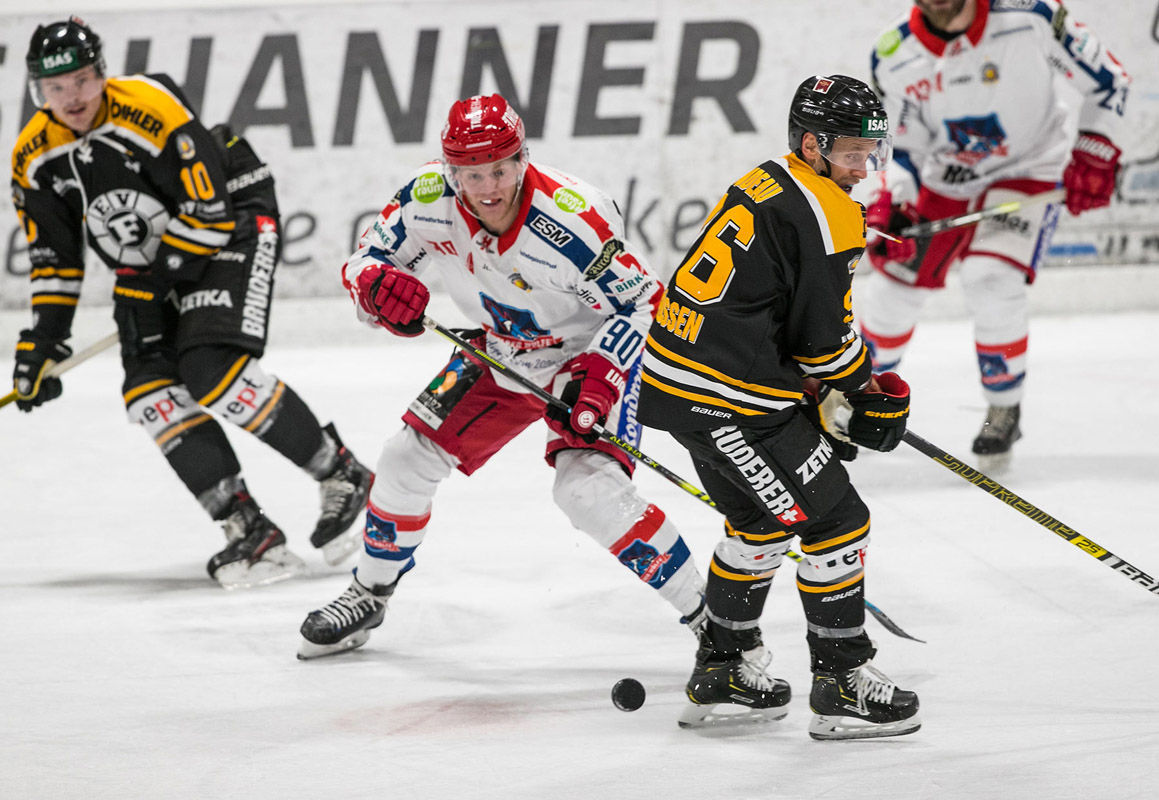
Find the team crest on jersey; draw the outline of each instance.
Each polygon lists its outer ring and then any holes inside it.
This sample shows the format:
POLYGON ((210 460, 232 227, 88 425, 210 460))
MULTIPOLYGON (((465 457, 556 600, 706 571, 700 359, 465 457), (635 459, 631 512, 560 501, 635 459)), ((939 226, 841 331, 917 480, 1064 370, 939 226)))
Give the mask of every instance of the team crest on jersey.
POLYGON ((509 276, 509 279, 514 286, 524 291, 529 292, 532 290, 532 286, 516 271, 509 276))
POLYGON ((182 133, 177 135, 176 144, 179 155, 182 160, 192 160, 196 155, 196 149, 192 138, 188 134, 182 133))
POLYGON ((985 84, 992 84, 998 81, 999 77, 999 72, 996 64, 992 62, 987 62, 983 65, 982 72, 982 82, 985 84))
POLYGON ((121 189, 107 192, 94 199, 89 205, 86 216, 87 226, 95 244, 117 264, 128 267, 146 267, 153 263, 164 231, 170 218, 168 212, 157 199, 133 190, 121 189))
POLYGON ((982 117, 967 117, 945 120, 948 138, 958 148, 954 158, 960 162, 969 165, 974 165, 992 155, 1005 156, 1009 150, 1005 142, 1007 135, 996 114, 992 113, 982 117))
POLYGON ((538 325, 532 312, 503 304, 481 292, 480 297, 483 307, 492 318, 494 331, 499 335, 509 340, 517 340, 520 349, 532 349, 557 343, 557 339, 551 336, 550 331, 542 328, 538 325))

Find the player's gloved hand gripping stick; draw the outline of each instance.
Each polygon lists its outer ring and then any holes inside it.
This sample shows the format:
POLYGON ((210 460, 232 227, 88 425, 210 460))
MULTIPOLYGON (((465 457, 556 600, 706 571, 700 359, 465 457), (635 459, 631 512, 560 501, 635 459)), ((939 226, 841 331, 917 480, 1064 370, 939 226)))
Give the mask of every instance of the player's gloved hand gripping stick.
MULTIPOLYGON (((475 346, 428 316, 424 316, 421 323, 427 328, 433 330, 465 351, 479 358, 526 388, 538 398, 570 416, 573 410, 563 401, 495 358, 482 349, 475 346)), ((706 492, 685 480, 663 466, 632 445, 597 423, 591 429, 599 438, 609 442, 676 485, 714 508, 715 504, 706 492)), ((876 606, 865 600, 866 609, 888 630, 898 636, 920 642, 925 642, 904 631, 876 606)), ((790 550, 786 555, 795 561, 801 561, 801 556, 790 550)))
MULTIPOLYGON (((87 360, 112 346, 118 342, 119 336, 118 332, 113 332, 77 353, 53 364, 43 371, 42 378, 56 378, 87 360)), ((0 408, 18 400, 18 392, 15 390, 0 398, 0 408)))

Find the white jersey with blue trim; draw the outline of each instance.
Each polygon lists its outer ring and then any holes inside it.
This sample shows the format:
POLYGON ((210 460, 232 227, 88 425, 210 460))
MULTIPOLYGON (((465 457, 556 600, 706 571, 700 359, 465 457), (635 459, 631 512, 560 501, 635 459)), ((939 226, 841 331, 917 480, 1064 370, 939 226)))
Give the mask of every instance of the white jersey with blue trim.
MULTIPOLYGON (((663 288, 642 257, 623 239, 624 223, 612 199, 594 186, 553 169, 529 164, 523 179, 521 205, 513 226, 499 237, 489 233, 456 196, 443 177, 442 163, 434 160, 417 170, 362 236, 358 249, 343 266, 343 280, 352 293, 359 273, 369 266, 385 263, 420 277, 435 272, 461 312, 473 323, 487 331, 487 351, 544 387, 564 363, 584 351, 598 352, 627 372, 638 359, 663 288)), ((373 320, 358 306, 360 319, 373 320)), ((525 391, 508 380, 504 387, 525 391)))
POLYGON ((1130 79, 1106 47, 1056 0, 976 0, 976 18, 965 32, 947 41, 931 30, 917 6, 879 36, 871 60, 873 79, 891 120, 895 151, 886 181, 896 201, 913 200, 922 185, 941 195, 961 200, 975 197, 997 180, 1019 178, 1058 182, 1070 156, 1076 132, 1068 123, 1067 105, 1073 103, 1067 84, 1081 95, 1077 130, 1096 132, 1115 142, 1119 134, 1130 79))

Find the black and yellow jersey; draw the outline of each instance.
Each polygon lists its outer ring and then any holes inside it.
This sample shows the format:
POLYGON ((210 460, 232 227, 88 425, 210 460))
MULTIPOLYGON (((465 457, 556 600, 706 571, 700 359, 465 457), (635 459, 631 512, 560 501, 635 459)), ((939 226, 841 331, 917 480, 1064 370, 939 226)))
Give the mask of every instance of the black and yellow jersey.
POLYGON ((93 130, 79 137, 45 108, 35 113, 18 138, 13 153, 12 184, 14 201, 29 244, 34 326, 47 336, 67 337, 80 292, 86 243, 110 268, 122 271, 150 271, 179 279, 195 271, 229 242, 235 227, 235 210, 226 187, 230 174, 226 154, 196 117, 169 76, 157 74, 109 78, 93 130))
POLYGON ((650 427, 673 431, 702 430, 729 424, 751 424, 800 404, 804 377, 813 376, 844 392, 862 388, 872 376, 867 349, 852 325, 851 277, 865 247, 864 209, 831 180, 821 176, 794 154, 763 163, 735 182, 722 197, 666 290, 646 343, 638 419, 650 427))

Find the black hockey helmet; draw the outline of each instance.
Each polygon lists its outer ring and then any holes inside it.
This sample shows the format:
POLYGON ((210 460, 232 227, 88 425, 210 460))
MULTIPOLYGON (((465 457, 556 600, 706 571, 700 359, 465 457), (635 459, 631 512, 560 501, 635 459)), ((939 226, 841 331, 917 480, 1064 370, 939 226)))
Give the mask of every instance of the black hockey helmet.
POLYGON ((836 140, 840 138, 870 140, 874 147, 870 155, 871 169, 882 169, 888 161, 892 148, 887 114, 880 100, 871 88, 862 81, 844 75, 816 76, 804 80, 798 87, 791 103, 789 113, 788 136, 790 148, 800 155, 804 135, 808 132, 815 134, 821 154, 829 160, 836 140))
POLYGON ((71 16, 68 20, 38 27, 32 37, 26 59, 29 76, 32 80, 71 72, 89 65, 95 65, 98 73, 103 76, 105 69, 100 37, 79 17, 71 16))

